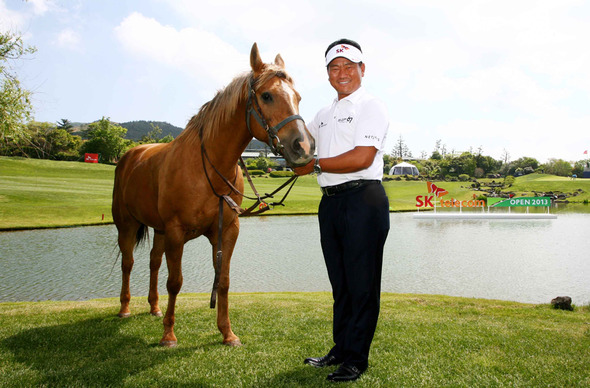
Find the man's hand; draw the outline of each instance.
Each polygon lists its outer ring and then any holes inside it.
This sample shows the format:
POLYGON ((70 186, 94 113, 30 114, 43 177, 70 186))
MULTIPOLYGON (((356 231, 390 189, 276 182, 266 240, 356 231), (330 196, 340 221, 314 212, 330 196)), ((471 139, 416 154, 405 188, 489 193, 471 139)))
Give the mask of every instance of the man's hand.
POLYGON ((300 167, 295 167, 294 169, 295 173, 299 176, 310 174, 314 169, 315 158, 309 162, 309 163, 304 166, 300 167))

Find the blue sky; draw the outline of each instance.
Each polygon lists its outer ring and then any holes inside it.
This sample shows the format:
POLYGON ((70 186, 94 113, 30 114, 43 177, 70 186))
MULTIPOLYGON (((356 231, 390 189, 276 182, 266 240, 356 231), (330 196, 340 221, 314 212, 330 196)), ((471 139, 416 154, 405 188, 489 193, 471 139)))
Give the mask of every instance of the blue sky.
POLYGON ((363 84, 388 105, 391 123, 385 151, 390 152, 400 135, 415 157, 430 155, 439 138, 448 151, 460 152, 482 148, 484 154, 500 159, 507 150, 511 161, 527 155, 544 162, 551 157, 574 161, 589 157, 583 154, 590 146, 590 2, 581 0, 455 1, 425 0, 299 1, 258 0, 254 8, 245 0, 192 1, 188 0, 97 1, 87 0, 0 0, 0 30, 17 31, 39 51, 28 59, 11 64, 26 87, 34 92, 35 120, 55 122, 63 118, 87 123, 105 116, 114 121, 149 120, 166 121, 183 128, 199 107, 240 73, 249 70, 249 55, 252 44, 257 41, 264 61, 270 62, 280 52, 302 98, 301 115, 307 120, 334 98, 324 67, 323 54, 328 43, 344 36, 358 41, 363 48, 367 68, 363 84))

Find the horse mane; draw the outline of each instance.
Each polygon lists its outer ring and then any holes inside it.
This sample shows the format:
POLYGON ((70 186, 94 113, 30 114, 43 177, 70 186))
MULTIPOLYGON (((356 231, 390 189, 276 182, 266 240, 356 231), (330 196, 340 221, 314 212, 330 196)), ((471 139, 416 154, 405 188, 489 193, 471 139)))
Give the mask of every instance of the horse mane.
MULTIPOLYGON (((184 131, 179 135, 177 139, 183 138, 188 141, 196 140, 197 136, 202 142, 214 137, 218 130, 225 127, 230 119, 236 112, 237 107, 243 102, 247 100, 250 88, 254 75, 252 71, 238 75, 225 88, 218 90, 213 99, 203 104, 198 113, 190 119, 184 131)), ((292 78, 285 72, 283 68, 273 64, 265 64, 263 72, 254 80, 253 87, 255 91, 262 85, 274 77, 278 77, 293 83, 292 78)))

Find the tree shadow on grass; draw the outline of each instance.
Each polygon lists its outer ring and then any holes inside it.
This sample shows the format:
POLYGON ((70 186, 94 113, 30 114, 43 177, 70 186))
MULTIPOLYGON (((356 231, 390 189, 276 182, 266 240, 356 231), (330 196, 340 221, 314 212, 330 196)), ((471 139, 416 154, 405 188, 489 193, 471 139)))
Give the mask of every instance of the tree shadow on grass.
MULTIPOLYGON (((24 367, 12 376, 10 382, 15 386, 31 384, 45 386, 116 386, 124 384, 126 379, 163 363, 170 358, 187 356, 196 349, 192 348, 161 349, 156 343, 149 344, 145 338, 126 334, 121 330, 130 320, 110 317, 103 317, 70 323, 24 330, 13 336, 6 338, 2 343, 2 347, 10 351, 16 361, 24 367), (31 369, 35 373, 27 373, 31 369)), ((197 386, 203 386, 199 381, 192 381, 197 386)))

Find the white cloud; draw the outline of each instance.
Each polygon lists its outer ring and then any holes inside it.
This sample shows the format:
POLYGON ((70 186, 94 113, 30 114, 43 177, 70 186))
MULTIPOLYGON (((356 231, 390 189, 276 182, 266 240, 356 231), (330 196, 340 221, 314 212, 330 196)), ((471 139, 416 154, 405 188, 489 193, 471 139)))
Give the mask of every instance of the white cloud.
MULTIPOLYGON (((590 31, 590 3, 582 0, 459 1, 417 0, 367 0, 362 4, 345 2, 335 9, 331 2, 302 0, 297 7, 270 0, 261 0, 256 7, 242 0, 199 2, 188 0, 159 0, 148 3, 130 3, 125 8, 107 2, 101 10, 87 4, 34 0, 11 7, 19 12, 7 11, 6 0, 0 0, 0 21, 9 20, 22 26, 40 26, 29 30, 39 38, 43 32, 63 47, 81 47, 81 41, 76 32, 84 31, 84 47, 90 57, 99 49, 86 44, 99 43, 102 48, 112 48, 109 35, 96 37, 80 23, 72 24, 73 16, 89 20, 115 20, 114 36, 124 54, 117 69, 105 69, 104 77, 113 77, 113 89, 122 85, 117 79, 133 85, 143 82, 158 86, 170 85, 173 79, 184 87, 174 88, 178 99, 199 106, 240 72, 248 70, 250 45, 257 41, 263 60, 270 62, 280 52, 302 96, 301 113, 308 120, 334 97, 325 72, 322 55, 328 43, 341 37, 356 39, 362 44, 368 70, 363 82, 369 90, 387 103, 392 122, 389 140, 394 140, 401 134, 416 156, 421 150, 431 150, 438 138, 449 148, 464 150, 482 145, 485 152, 497 152, 497 159, 505 147, 516 159, 524 154, 542 159, 550 157, 575 158, 579 148, 590 148, 588 105, 590 99, 590 51, 585 48, 590 31), (538 135, 532 140, 524 136, 532 127, 538 135), (62 15, 56 24, 53 16, 62 15)), ((147 102, 139 96, 132 104, 166 106, 170 100, 153 94, 147 102)))
POLYGON ((258 0, 254 6, 249 2, 241 0, 221 0, 202 2, 196 2, 192 0, 166 0, 167 4, 186 20, 192 24, 201 26, 206 29, 222 29, 225 34, 230 33, 239 38, 248 41, 263 39, 277 43, 287 37, 296 42, 310 33, 301 27, 308 21, 317 21, 317 9, 322 6, 321 2, 313 4, 306 0, 299 0, 296 6, 291 3, 272 0, 258 0))
POLYGON ((16 11, 9 10, 6 5, 4 0, 0 0, 0 31, 12 31, 21 29, 26 19, 25 15, 16 11))
POLYGON ((53 0, 28 0, 33 6, 33 11, 35 15, 42 15, 44 14, 48 11, 53 8, 55 8, 55 5, 53 0))
POLYGON ((80 43, 81 39, 78 33, 71 29, 68 28, 61 31, 57 36, 56 42, 54 43, 60 47, 69 49, 74 50, 80 50, 80 43))
POLYGON ((154 19, 146 17, 139 13, 133 13, 122 21, 115 29, 116 36, 125 49, 138 56, 167 65, 180 70, 195 78, 202 79, 211 79, 216 83, 226 83, 234 77, 238 72, 246 70, 245 65, 249 63, 249 58, 211 32, 196 28, 177 29, 171 26, 166 26, 154 19))

